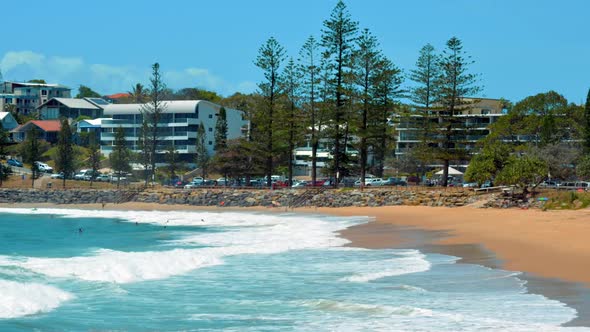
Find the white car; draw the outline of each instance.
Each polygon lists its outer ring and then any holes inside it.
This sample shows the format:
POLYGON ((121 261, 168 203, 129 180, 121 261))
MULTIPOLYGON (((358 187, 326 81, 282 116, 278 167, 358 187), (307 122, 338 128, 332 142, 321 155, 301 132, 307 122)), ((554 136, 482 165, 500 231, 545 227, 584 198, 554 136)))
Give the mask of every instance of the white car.
POLYGON ((53 168, 48 165, 44 163, 39 161, 35 161, 34 164, 37 168, 38 171, 48 173, 53 173, 53 168))
MULTIPOLYGON (((382 186, 384 182, 382 178, 366 178, 365 181, 364 186, 382 186)), ((356 186, 360 186, 361 182, 359 178, 354 184, 356 186)))
POLYGON ((85 169, 83 169, 74 175, 74 180, 85 180, 85 176, 90 173, 91 170, 85 169))

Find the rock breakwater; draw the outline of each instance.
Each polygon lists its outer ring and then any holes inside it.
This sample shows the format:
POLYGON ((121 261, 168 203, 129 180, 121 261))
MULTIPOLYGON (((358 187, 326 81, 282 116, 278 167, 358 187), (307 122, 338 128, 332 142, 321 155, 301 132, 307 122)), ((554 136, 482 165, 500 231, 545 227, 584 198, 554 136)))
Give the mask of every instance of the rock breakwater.
POLYGON ((151 189, 139 191, 127 190, 104 190, 72 189, 68 190, 48 189, 0 189, 0 203, 34 203, 79 204, 138 202, 168 204, 177 204, 198 206, 243 207, 263 206, 298 207, 303 206, 326 207, 377 206, 411 205, 457 207, 469 204, 477 200, 477 196, 466 190, 431 190, 408 188, 401 189, 392 188, 367 189, 363 191, 355 189, 324 190, 320 189, 296 190, 264 190, 213 188, 211 189, 183 190, 177 189, 151 189))

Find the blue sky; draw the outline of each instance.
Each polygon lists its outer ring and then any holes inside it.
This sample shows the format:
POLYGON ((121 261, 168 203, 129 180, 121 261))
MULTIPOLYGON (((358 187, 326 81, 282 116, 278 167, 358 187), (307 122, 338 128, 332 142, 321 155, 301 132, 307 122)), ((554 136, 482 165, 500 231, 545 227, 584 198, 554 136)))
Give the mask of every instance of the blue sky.
MULTIPOLYGON (((29 0, 27 7, 18 1, 6 1, 2 7, 2 42, 0 46, 0 68, 6 80, 24 80, 42 78, 51 83, 61 83, 75 88, 82 83, 103 94, 128 91, 135 82, 148 83, 151 63, 159 62, 169 88, 198 87, 215 91, 225 96, 237 91, 253 92, 263 76, 253 63, 261 44, 273 35, 295 57, 309 35, 320 36, 323 23, 338 0, 274 0, 114 1, 110 0, 92 1, 65 0, 61 1, 29 0)), ((482 96, 517 101, 534 94, 554 90, 562 94, 571 102, 584 102, 590 83, 590 26, 588 20, 590 1, 582 0, 550 1, 546 0, 347 0, 346 3, 353 18, 377 36, 384 52, 395 64, 406 72, 413 68, 420 48, 428 42, 441 51, 449 37, 456 36, 463 41, 464 49, 475 61, 471 72, 481 74, 482 96)))

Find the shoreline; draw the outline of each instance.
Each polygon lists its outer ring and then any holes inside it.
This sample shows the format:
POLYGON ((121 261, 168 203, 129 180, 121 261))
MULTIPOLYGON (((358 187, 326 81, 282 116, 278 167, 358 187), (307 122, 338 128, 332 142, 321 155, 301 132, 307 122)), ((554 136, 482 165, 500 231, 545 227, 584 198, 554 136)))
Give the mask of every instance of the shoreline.
MULTIPOLYGON (((584 264, 590 257, 590 209, 571 211, 549 211, 510 209, 503 210, 468 207, 455 208, 411 206, 324 208, 298 208, 294 209, 258 207, 244 208, 171 205, 152 203, 123 203, 119 204, 106 204, 103 210, 154 210, 167 211, 176 210, 199 211, 243 211, 273 213, 291 212, 340 216, 365 216, 375 218, 365 224, 354 226, 342 231, 339 235, 349 240, 348 246, 362 247, 370 249, 403 248, 417 249, 427 253, 436 253, 460 257, 459 263, 476 264, 492 268, 523 272, 518 278, 526 281, 528 292, 542 295, 566 304, 578 311, 578 317, 564 325, 590 327, 590 265, 584 264)), ((48 203, 36 204, 30 203, 12 204, 0 203, 2 208, 46 208, 102 210, 102 204, 65 204, 61 205, 48 203)))

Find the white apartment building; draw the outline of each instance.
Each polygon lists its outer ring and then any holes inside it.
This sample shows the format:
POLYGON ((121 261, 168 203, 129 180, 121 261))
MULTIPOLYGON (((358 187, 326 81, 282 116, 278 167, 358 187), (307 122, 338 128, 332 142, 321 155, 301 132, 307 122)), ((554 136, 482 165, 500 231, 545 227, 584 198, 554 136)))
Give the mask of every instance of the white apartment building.
MULTIPOLYGON (((160 141, 158 145, 160 157, 158 162, 164 162, 164 154, 169 146, 174 146, 182 161, 189 162, 194 162, 194 154, 196 150, 196 142, 198 125, 202 122, 205 128, 206 144, 209 154, 213 155, 215 141, 214 137, 217 118, 221 106, 207 101, 197 100, 187 101, 163 101, 164 110, 160 120, 159 129, 160 141)), ((109 104, 103 106, 103 116, 111 119, 101 119, 101 152, 106 155, 110 154, 113 148, 114 134, 117 128, 122 127, 125 132, 125 138, 130 149, 135 152, 139 152, 138 143, 141 131, 142 119, 142 104, 109 104)), ((226 108, 228 131, 228 139, 240 138, 248 128, 248 121, 243 118, 243 113, 238 110, 226 108)))
MULTIPOLYGON (((479 98, 463 98, 467 102, 473 102, 473 104, 458 113, 455 117, 466 125, 461 129, 456 129, 465 131, 463 135, 458 135, 461 139, 461 143, 462 147, 468 150, 474 149, 477 141, 489 135, 490 131, 489 126, 494 123, 505 114, 504 106, 502 100, 497 99, 479 98)), ((400 158, 409 153, 420 144, 420 136, 421 128, 419 128, 421 123, 419 114, 408 117, 399 119, 399 123, 394 124, 396 130, 395 145, 396 143, 395 154, 396 158, 400 158)), ((466 163, 452 166, 455 167, 466 168, 466 163)), ((434 117, 432 121, 438 121, 434 117)))
POLYGON ((46 102, 52 98, 70 98, 71 94, 71 89, 62 85, 56 84, 32 83, 11 82, 8 81, 0 83, 0 111, 5 109, 5 105, 14 105, 15 113, 28 115, 29 114, 36 111, 37 107, 46 102))

